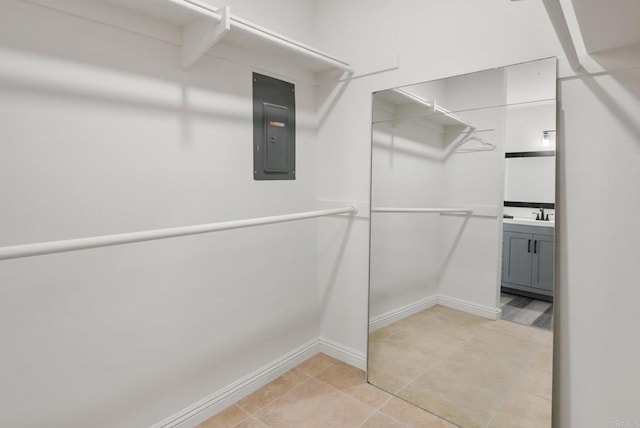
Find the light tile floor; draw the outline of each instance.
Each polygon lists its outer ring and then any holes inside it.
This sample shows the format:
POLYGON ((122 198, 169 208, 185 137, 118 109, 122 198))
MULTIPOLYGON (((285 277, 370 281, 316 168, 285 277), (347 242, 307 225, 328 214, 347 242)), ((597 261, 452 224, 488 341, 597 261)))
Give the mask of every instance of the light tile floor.
POLYGON ((352 428, 454 427, 454 425, 432 414, 395 397, 388 393, 366 383, 364 371, 360 370, 323 354, 318 354, 200 425, 199 428, 258 428, 262 427, 295 428, 352 428))
POLYGON ((462 427, 551 427, 552 335, 550 331, 501 320, 495 321, 440 306, 435 306, 371 333, 369 337, 369 378, 370 382, 433 413, 462 427))

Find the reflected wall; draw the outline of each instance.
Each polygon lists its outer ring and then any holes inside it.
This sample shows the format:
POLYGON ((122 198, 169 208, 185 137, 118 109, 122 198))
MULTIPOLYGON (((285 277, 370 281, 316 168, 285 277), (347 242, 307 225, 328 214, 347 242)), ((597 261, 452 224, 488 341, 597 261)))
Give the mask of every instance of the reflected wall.
MULTIPOLYGON (((520 377, 529 374, 533 359, 548 352, 550 360, 551 333, 502 319, 506 297, 501 292, 503 269, 503 220, 505 196, 505 154, 514 150, 553 150, 541 145, 536 129, 541 126, 548 131, 555 131, 556 59, 548 59, 376 92, 373 96, 370 283, 368 379, 371 383, 465 427, 492 415, 483 415, 492 406, 485 403, 476 410, 484 416, 456 419, 456 399, 462 405, 473 401, 472 397, 449 397, 446 390, 438 390, 438 382, 456 384, 451 377, 452 364, 462 364, 474 351, 485 352, 484 367, 477 361, 465 361, 475 368, 474 375, 489 379, 501 392, 496 392, 495 401, 506 397, 520 377), (530 355, 518 356, 525 363, 511 367, 512 373, 499 383, 498 367, 511 364, 519 353, 511 348, 524 348, 532 344, 530 355), (492 342, 502 353, 486 360, 495 350, 484 350, 483 345, 492 342), (438 399, 449 403, 449 411, 438 410, 438 399), (521 343, 523 333, 535 339, 521 343)), ((554 171, 546 171, 544 180, 554 183, 554 171)), ((537 296, 515 295, 537 303, 537 296)), ((478 389, 477 396, 487 396, 478 389)), ((531 211, 535 207, 518 207, 531 211)))

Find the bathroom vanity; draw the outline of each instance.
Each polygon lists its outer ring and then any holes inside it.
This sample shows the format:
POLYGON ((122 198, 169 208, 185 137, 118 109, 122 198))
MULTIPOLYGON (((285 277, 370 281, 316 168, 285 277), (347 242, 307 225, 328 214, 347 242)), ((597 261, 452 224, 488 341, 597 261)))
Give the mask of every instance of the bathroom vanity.
POLYGON ((532 297, 536 297, 546 300, 553 300, 554 280, 554 222, 522 219, 503 219, 503 237, 502 286, 503 291, 515 294, 521 294, 532 297))

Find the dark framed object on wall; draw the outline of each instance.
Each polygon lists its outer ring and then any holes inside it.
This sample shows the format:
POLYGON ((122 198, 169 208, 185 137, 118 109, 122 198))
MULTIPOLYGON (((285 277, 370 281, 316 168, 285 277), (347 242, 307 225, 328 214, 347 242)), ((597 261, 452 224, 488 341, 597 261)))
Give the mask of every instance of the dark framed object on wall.
POLYGON ((291 83, 253 72, 253 124, 254 180, 295 180, 295 86, 291 83))

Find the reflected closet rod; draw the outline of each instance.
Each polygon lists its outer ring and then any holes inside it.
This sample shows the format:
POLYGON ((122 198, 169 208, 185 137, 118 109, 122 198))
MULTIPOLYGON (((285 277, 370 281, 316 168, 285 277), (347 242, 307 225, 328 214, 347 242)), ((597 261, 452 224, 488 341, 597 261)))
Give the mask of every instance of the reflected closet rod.
POLYGON ((394 88, 393 91, 411 100, 428 108, 434 113, 438 113, 443 115, 457 122, 462 125, 470 128, 474 131, 476 129, 474 125, 467 121, 463 119, 459 116, 446 109, 437 104, 435 100, 432 102, 425 99, 404 89, 400 88, 394 88))
POLYGON ((407 208, 385 207, 372 207, 371 210, 372 213, 452 213, 465 214, 469 215, 473 213, 473 209, 461 208, 407 208))
POLYGON ((359 209, 355 204, 348 207, 305 212, 231 221, 153 230, 82 238, 67 240, 10 246, 0 248, 0 260, 5 260, 80 250, 132 243, 163 239, 199 234, 286 222, 312 218, 343 214, 355 215, 359 209))

